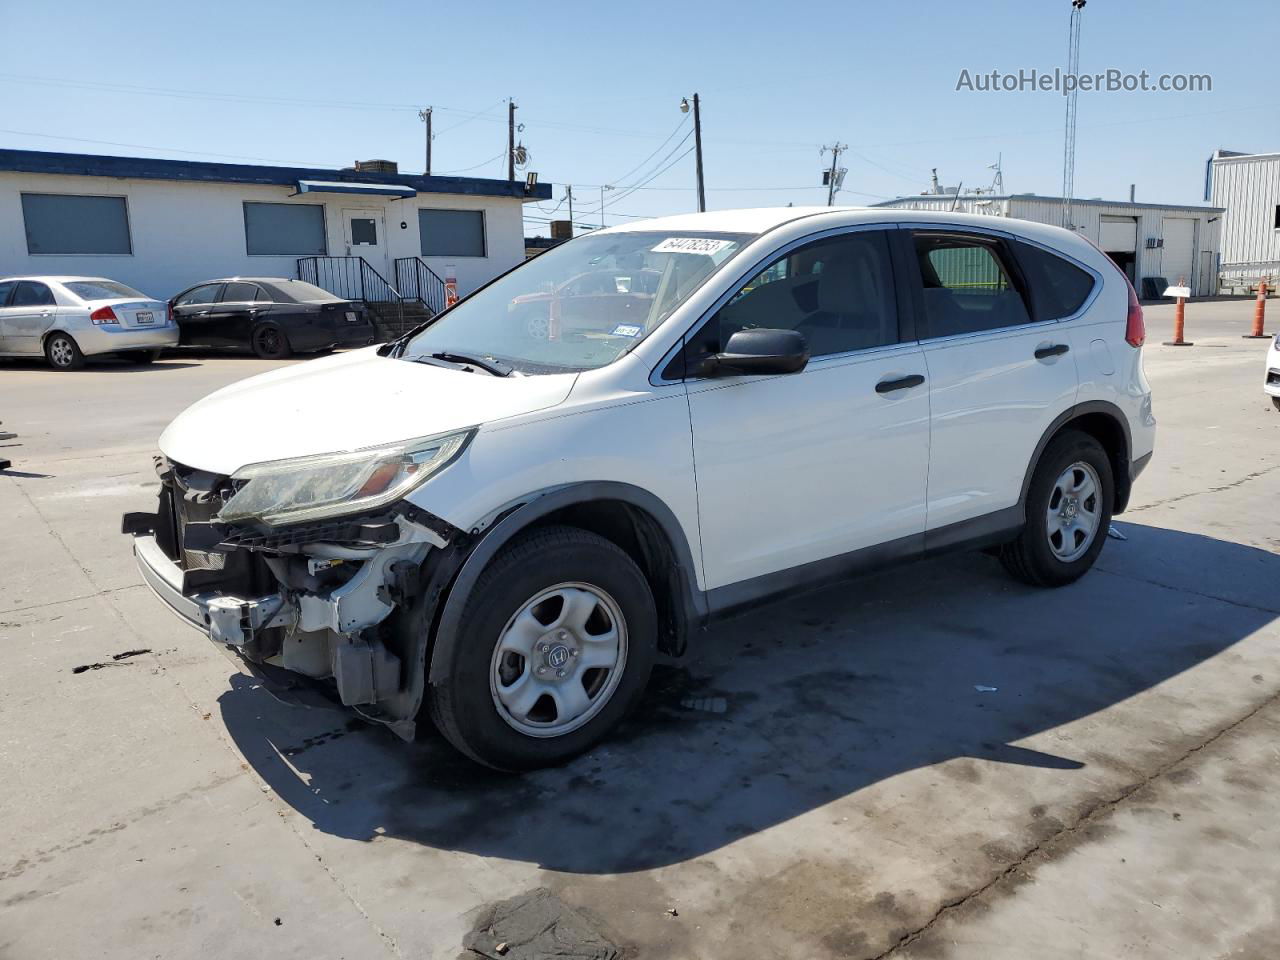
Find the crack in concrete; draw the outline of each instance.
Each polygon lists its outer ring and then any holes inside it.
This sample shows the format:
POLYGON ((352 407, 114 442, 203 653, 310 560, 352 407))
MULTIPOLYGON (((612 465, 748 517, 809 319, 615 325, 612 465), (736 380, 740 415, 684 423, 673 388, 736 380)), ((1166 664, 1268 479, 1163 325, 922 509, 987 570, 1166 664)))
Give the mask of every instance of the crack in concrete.
MULTIPOLYGON (((287 826, 313 856, 322 870, 342 895, 354 908, 384 943, 393 957, 403 959, 403 954, 394 938, 379 925, 341 880, 324 862, 322 858, 293 824, 289 822, 287 826)), ((79 559, 27 492, 18 484, 18 488, 48 532, 57 542, 70 559, 83 574, 89 584, 96 587, 97 583, 88 569, 79 559)), ((188 704, 198 716, 202 712, 197 701, 176 676, 171 675, 157 656, 152 653, 151 658, 159 672, 175 685, 188 704)), ((145 640, 115 603, 114 590, 99 590, 94 596, 107 596, 107 606, 127 631, 141 642, 145 640)), ((241 756, 221 733, 217 738, 243 768, 241 756)), ((276 799, 273 792, 271 798, 274 803, 276 799)))
POLYGON ((1181 501, 1198 495, 1223 492, 1235 488, 1280 469, 1280 464, 1248 474, 1229 483, 1183 494, 1129 508, 1125 513, 1135 513, 1181 501))
POLYGON ((921 938, 939 921, 987 893, 1042 853, 1049 859, 1052 855, 1051 848, 1064 838, 1069 837, 1102 818, 1140 790, 1167 774, 1184 762, 1250 720, 1264 709, 1280 701, 1280 690, 1276 690, 1253 707, 1245 714, 1172 760, 1159 766, 1137 782, 1129 784, 1112 797, 1098 801, 1072 822, 1053 834, 1033 844, 1016 860, 980 886, 960 896, 942 903, 925 924, 901 936, 899 940, 880 953, 865 960, 885 960, 921 938))
POLYGON ((146 584, 139 583, 110 588, 106 588, 90 594, 55 600, 10 609, 0 610, 0 615, 4 616, 32 611, 105 596, 116 593, 142 588, 146 584))
POLYGON ((1280 614, 1280 609, 1271 608, 1257 605, 1243 601, 1234 600, 1214 594, 1207 593, 1183 586, 1178 586, 1154 579, 1114 570, 1095 565, 1094 572, 1110 575, 1158 587, 1179 593, 1186 594, 1256 612, 1274 615, 1280 614))

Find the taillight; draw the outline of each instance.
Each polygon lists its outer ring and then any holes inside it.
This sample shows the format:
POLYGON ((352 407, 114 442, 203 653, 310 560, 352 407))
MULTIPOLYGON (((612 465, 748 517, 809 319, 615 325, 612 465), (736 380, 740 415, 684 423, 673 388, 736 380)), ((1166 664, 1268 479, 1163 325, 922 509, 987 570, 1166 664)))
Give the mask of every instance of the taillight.
POLYGON ((91 322, 96 325, 119 324, 119 319, 116 315, 111 307, 107 306, 94 311, 90 315, 91 322))
POLYGON ((176 321, 175 320, 173 304, 171 302, 167 304, 167 323, 172 326, 176 321))
POLYGON ((1125 339, 1133 348, 1141 347, 1145 341, 1145 323, 1142 309, 1135 290, 1127 275, 1124 274, 1128 290, 1128 307, 1125 339))

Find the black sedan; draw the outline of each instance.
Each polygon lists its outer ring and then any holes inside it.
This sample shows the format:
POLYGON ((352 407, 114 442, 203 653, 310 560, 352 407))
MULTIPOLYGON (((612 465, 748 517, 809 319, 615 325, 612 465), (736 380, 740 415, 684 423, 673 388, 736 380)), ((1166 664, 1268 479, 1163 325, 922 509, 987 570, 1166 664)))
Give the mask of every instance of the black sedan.
POLYGON ((179 326, 180 346, 250 348, 260 358, 281 359, 295 352, 313 352, 340 347, 362 346, 374 342, 377 333, 364 305, 344 300, 319 287, 296 279, 235 277, 204 282, 181 292, 169 302, 171 314, 179 326))

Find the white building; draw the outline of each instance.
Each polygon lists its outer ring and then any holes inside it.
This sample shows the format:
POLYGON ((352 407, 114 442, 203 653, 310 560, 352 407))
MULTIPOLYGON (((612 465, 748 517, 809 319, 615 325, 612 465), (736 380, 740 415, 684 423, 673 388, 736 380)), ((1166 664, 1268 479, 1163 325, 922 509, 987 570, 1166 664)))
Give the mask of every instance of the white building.
POLYGON ((437 310, 447 272, 454 272, 462 296, 525 259, 522 203, 550 198, 550 185, 464 177, 403 175, 386 161, 372 161, 349 171, 103 156, 0 149, 0 274, 78 274, 111 277, 162 299, 205 279, 237 275, 303 278, 350 298, 422 300, 437 310))
MULTIPOLYGON (((1222 207, 1214 207, 1077 199, 1072 202, 1072 218, 1075 230, 1099 246, 1124 270, 1143 297, 1160 296, 1150 288, 1160 284, 1142 284, 1143 278, 1164 278, 1170 285, 1185 277, 1195 296, 1215 294, 1222 207)), ((1055 225, 1062 225, 1062 198, 1028 194, 1003 196, 928 194, 894 199, 877 205, 907 209, 961 212, 1022 219, 1055 225)))
POLYGON ((1280 278, 1280 153, 1250 154, 1218 150, 1208 163, 1205 195, 1207 200, 1226 209, 1223 220, 1221 270, 1225 283, 1234 286, 1248 286, 1261 277, 1280 278))

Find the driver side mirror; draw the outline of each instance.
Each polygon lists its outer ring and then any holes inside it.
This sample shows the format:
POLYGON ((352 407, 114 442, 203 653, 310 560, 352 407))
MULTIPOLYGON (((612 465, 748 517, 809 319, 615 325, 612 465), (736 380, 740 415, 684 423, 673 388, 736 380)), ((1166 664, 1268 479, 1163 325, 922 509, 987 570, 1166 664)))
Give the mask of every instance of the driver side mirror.
POLYGON ((697 371, 698 375, 709 377, 740 375, 768 375, 796 373, 804 369, 810 357, 809 349, 804 337, 798 331, 783 329, 762 329, 739 330, 731 335, 722 352, 710 356, 703 360, 697 371))

